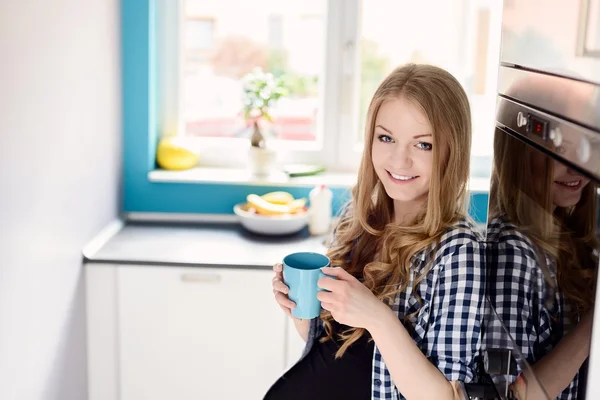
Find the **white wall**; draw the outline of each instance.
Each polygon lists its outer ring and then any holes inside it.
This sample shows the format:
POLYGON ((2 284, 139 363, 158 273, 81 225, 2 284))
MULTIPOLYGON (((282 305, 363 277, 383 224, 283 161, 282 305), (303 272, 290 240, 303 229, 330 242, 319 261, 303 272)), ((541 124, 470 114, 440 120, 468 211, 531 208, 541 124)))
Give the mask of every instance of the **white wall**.
POLYGON ((121 161, 119 0, 0 0, 0 400, 82 400, 86 398, 85 314, 81 259, 81 247, 118 214, 120 207, 120 171, 121 161))

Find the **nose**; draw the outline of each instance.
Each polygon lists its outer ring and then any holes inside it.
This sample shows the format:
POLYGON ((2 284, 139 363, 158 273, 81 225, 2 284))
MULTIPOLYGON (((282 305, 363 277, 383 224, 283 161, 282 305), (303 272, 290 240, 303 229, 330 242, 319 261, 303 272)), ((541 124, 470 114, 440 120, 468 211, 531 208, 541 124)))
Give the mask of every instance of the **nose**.
POLYGON ((412 167, 413 162, 409 150, 404 147, 399 145, 395 150, 393 154, 392 165, 395 170, 408 169, 412 167))
POLYGON ((567 168, 567 173, 570 175, 576 176, 580 176, 580 174, 575 170, 570 167, 567 168))

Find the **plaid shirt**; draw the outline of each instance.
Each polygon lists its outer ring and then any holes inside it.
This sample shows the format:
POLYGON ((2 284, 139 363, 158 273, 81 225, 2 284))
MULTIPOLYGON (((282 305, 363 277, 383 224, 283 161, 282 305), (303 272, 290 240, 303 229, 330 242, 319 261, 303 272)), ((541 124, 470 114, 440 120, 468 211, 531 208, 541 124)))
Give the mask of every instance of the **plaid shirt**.
MULTIPOLYGON (((399 293, 391 307, 397 314, 400 320, 418 310, 417 314, 409 319, 413 339, 426 357, 451 381, 471 382, 477 378, 477 362, 481 345, 481 323, 483 314, 484 292, 484 250, 474 225, 470 222, 461 221, 444 233, 437 248, 431 247, 415 255, 406 292, 399 293), (412 290, 414 279, 419 277, 427 265, 433 265, 415 289, 423 300, 420 308, 416 297, 412 290), (427 264, 426 260, 432 260, 433 264, 427 264)), ((379 350, 375 344, 372 368, 372 399, 405 399, 394 384, 379 350)), ((315 340, 322 334, 322 321, 317 318, 312 321, 309 337, 304 354, 307 354, 315 340)))
MULTIPOLYGON (((517 375, 508 375, 504 377, 492 377, 496 383, 505 382, 512 383, 523 370, 523 358, 532 365, 551 351, 572 326, 568 316, 569 307, 563 296, 548 284, 540 267, 532 242, 514 226, 501 217, 496 217, 488 225, 486 250, 488 262, 488 293, 495 312, 485 326, 484 344, 485 348, 505 348, 513 351, 517 360, 517 375)), ((578 382, 578 374, 573 381, 557 398, 561 400, 573 400, 577 398, 578 382)), ((544 254, 550 280, 555 280, 556 266, 554 260, 544 254)))

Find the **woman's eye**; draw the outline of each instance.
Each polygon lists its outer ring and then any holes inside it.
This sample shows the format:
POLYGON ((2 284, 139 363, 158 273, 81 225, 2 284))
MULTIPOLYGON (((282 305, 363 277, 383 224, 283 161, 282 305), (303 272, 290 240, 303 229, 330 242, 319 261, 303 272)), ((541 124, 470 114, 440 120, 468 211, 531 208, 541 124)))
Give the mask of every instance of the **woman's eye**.
POLYGON ((428 151, 432 150, 432 144, 430 143, 424 142, 421 142, 417 143, 417 145, 418 148, 423 150, 428 151))
POLYGON ((390 136, 383 134, 382 134, 378 136, 378 139, 379 141, 388 143, 392 142, 392 138, 390 136))

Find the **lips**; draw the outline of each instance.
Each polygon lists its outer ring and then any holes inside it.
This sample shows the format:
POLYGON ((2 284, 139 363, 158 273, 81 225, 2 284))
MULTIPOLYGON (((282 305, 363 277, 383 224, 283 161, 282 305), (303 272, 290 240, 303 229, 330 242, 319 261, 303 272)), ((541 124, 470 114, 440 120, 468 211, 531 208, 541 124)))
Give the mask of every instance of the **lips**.
POLYGON ((419 176, 413 176, 396 174, 386 170, 387 173, 391 180, 396 183, 408 183, 413 181, 417 179, 419 176))
POLYGON ((568 190, 576 191, 582 187, 582 182, 581 178, 576 180, 560 181, 558 180, 554 181, 556 184, 568 190))

